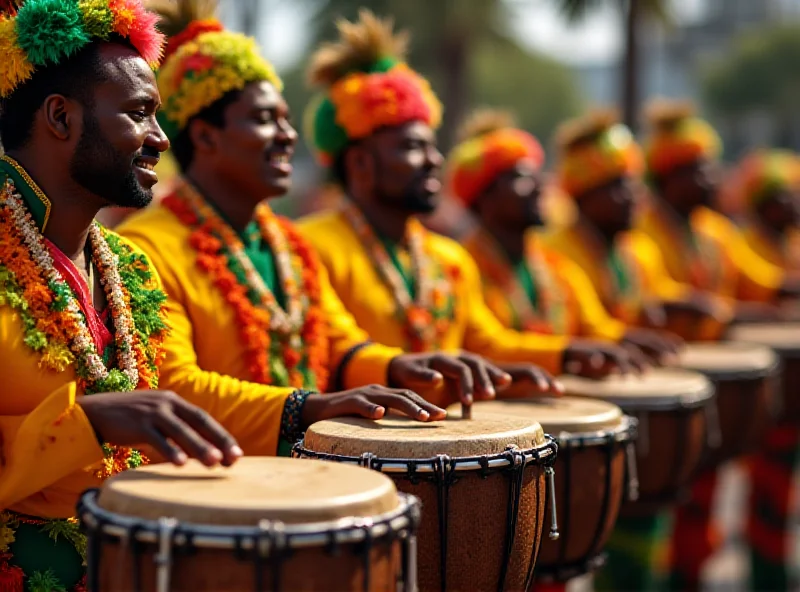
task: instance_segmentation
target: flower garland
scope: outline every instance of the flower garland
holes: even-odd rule
[[[545,253],[538,246],[535,240],[526,241],[523,263],[532,277],[538,293],[538,303],[534,305],[516,275],[508,258],[493,238],[486,231],[480,230],[473,240],[471,253],[476,261],[485,281],[491,281],[503,290],[515,318],[515,329],[523,331],[532,331],[551,334],[570,334],[570,313],[567,295],[559,280],[553,271]]]
[[[416,298],[412,297],[406,283],[384,247],[363,215],[353,203],[347,201],[342,211],[370,257],[377,272],[390,289],[396,306],[398,316],[403,322],[409,345],[407,349],[413,352],[421,352],[440,349],[442,341],[454,318],[455,300],[452,283],[458,276],[459,269],[450,269],[446,274],[437,262],[425,252],[426,233],[424,227],[415,219],[409,220],[406,229],[406,240],[411,259],[412,276],[416,289]]]
[[[191,229],[189,244],[197,252],[196,265],[206,273],[234,311],[252,380],[261,383],[323,391],[327,385],[329,350],[325,319],[320,302],[319,263],[311,248],[299,235],[289,222],[278,217],[264,204],[256,209],[256,220],[262,235],[274,255],[283,291],[286,297],[286,311],[281,307],[246,253],[244,245],[235,232],[188,183],[184,183],[161,202],[183,223]]]
[[[74,365],[79,387],[86,394],[156,388],[158,384],[158,368],[164,355],[162,345],[166,332],[163,305],[167,299],[162,291],[152,286],[152,272],[144,256],[135,252],[116,235],[94,223],[89,232],[91,257],[104,289],[114,327],[114,344],[105,353],[97,351],[76,297],[56,268],[45,243],[12,180],[6,179],[0,191],[0,294],[0,305],[6,305],[15,310],[23,323],[25,344],[40,355],[39,367],[61,373]],[[55,520],[35,519],[4,511],[0,516],[0,589],[22,590],[25,574],[10,562],[12,558],[9,548],[19,523],[38,525],[55,540],[62,536],[85,558],[85,540],[80,533],[75,519]],[[105,444],[103,465],[94,473],[97,478],[104,479],[123,470],[138,467],[148,461],[139,451]],[[27,590],[51,590],[54,577],[51,572],[38,572],[28,577]],[[107,360],[116,360],[116,367],[107,368]],[[85,590],[80,583],[73,592]]]

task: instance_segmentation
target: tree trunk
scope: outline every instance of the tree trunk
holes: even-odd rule
[[[448,150],[454,145],[456,130],[465,116],[469,103],[468,94],[469,90],[467,76],[469,54],[467,37],[459,27],[448,27],[442,34],[439,50],[443,84],[441,100],[445,108],[443,124],[439,134],[439,144],[441,149]]]
[[[641,0],[628,0],[627,12],[625,16],[626,32],[625,59],[622,84],[622,101],[623,117],[626,124],[635,132],[638,126],[639,82],[639,71],[638,67],[639,55],[639,46],[638,39],[641,10],[640,4]]]

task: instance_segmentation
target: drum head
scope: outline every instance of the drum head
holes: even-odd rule
[[[698,343],[688,344],[679,356],[678,366],[705,374],[713,379],[725,380],[740,378],[756,378],[770,374],[777,365],[777,356],[769,347],[746,343],[725,342],[723,343]]]
[[[370,517],[395,510],[400,502],[393,482],[383,474],[354,466],[320,461],[302,461],[284,458],[244,457],[230,468],[207,468],[192,460],[184,468],[166,464],[152,465],[121,473],[107,480],[101,488],[97,504],[111,512],[155,521],[162,517],[173,517],[183,522],[232,526],[254,526],[263,520],[279,520],[288,524],[332,521],[351,516]]]
[[[484,416],[466,420],[455,417],[449,417],[442,421],[422,423],[400,415],[393,415],[377,421],[358,418],[342,418],[315,423],[306,430],[304,448],[315,452],[349,456],[359,456],[364,453],[371,453],[381,458],[427,459],[443,453],[452,457],[466,457],[501,453],[509,445],[515,445],[521,449],[529,449],[546,444],[542,427],[533,420],[519,417]]]
[[[546,433],[557,434],[562,432],[582,433],[613,429],[621,425],[623,413],[620,407],[609,402],[582,397],[565,396],[560,398],[546,397],[475,402],[472,412],[487,413],[527,418],[537,421]],[[455,405],[448,408],[448,413],[459,414],[461,405]]]
[[[746,323],[731,327],[726,336],[730,340],[737,342],[743,342],[768,346],[779,352],[787,354],[800,354],[800,323]]]
[[[569,395],[597,398],[619,406],[626,411],[671,409],[701,405],[713,396],[713,386],[702,374],[686,370],[666,368],[654,368],[639,376],[629,375],[623,376],[613,375],[601,380],[595,380],[573,376],[558,377]]]

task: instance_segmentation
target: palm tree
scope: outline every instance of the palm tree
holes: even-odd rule
[[[624,121],[634,130],[637,126],[637,116],[639,101],[639,36],[642,22],[647,18],[655,17],[665,21],[669,21],[668,6],[668,0],[559,0],[555,0],[568,22],[576,22],[580,20],[588,13],[598,8],[608,1],[612,1],[617,4],[625,20],[625,50],[624,65],[622,77],[622,106]]]

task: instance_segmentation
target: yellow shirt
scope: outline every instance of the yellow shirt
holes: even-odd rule
[[[466,251],[452,239],[426,231],[424,248],[427,255],[445,269],[457,270],[456,278],[450,287],[453,295],[453,316],[441,340],[441,349],[448,351],[470,351],[498,361],[525,361],[535,363],[554,373],[561,370],[563,352],[568,342],[566,337],[517,332],[504,328],[483,301],[479,274],[475,263]],[[333,286],[347,309],[353,314],[360,326],[376,339],[393,346],[407,347],[403,321],[398,317],[391,290],[381,278],[359,238],[342,212],[332,211],[309,217],[299,222],[300,231],[316,248],[324,265],[327,269]]]
[[[638,323],[644,306],[648,302],[679,300],[687,294],[687,288],[671,279],[665,271],[658,250],[646,236],[636,231],[629,231],[618,238],[618,248],[624,278],[620,279],[616,274],[605,249],[592,235],[592,230],[578,222],[568,227],[557,230],[545,237],[546,244],[576,264],[588,278],[605,309],[616,318],[631,324]]]
[[[78,385],[74,364],[59,372],[42,363],[42,356],[25,343],[26,333],[21,314],[8,304],[3,264],[0,260],[0,373],[3,383],[3,394],[0,398],[0,508],[43,518],[65,518],[74,516],[78,497],[84,490],[101,486],[101,479],[95,474],[102,466],[103,452],[93,429],[78,402],[85,395]],[[161,285],[154,272],[145,287],[152,289]],[[135,252],[140,252],[126,241],[122,242]]]
[[[532,273],[538,295],[548,309],[541,321],[547,325],[549,332],[619,341],[625,333],[625,324],[610,316],[602,304],[591,282],[584,271],[570,259],[545,246],[540,239],[532,233],[527,236],[526,255],[535,260],[536,273]],[[520,316],[511,297],[512,292],[524,295],[512,268],[505,258],[499,258],[481,234],[476,231],[463,242],[464,246],[474,259],[481,274],[484,298],[489,308],[506,327],[520,329],[516,324]]]
[[[747,241],[734,223],[723,215],[706,208],[698,208],[690,218],[691,231],[682,231],[673,213],[657,205],[651,205],[642,215],[637,226],[653,240],[658,247],[669,273],[675,280],[689,284],[698,289],[710,291],[726,298],[747,301],[767,302],[773,299],[784,278],[782,270],[759,257],[748,245]]]
[[[743,226],[741,231],[745,241],[752,251],[767,263],[790,272],[800,272],[800,232],[793,230],[789,232],[782,242],[777,241],[768,234],[766,230],[753,223]]]
[[[233,310],[226,302],[221,291],[213,284],[209,275],[198,268],[194,249],[189,244],[190,229],[162,204],[134,215],[119,228],[119,232],[133,241],[145,251],[161,274],[168,300],[170,335],[165,342],[166,357],[161,369],[161,388],[172,390],[210,413],[236,437],[247,455],[271,455],[276,453],[283,409],[287,396],[296,389],[248,382],[250,375]],[[347,363],[340,375],[345,389],[372,383],[385,383],[389,361],[403,351],[375,344],[365,346],[350,357],[349,350],[369,339],[345,310],[331,288],[325,271],[321,268],[319,280],[323,312],[328,322],[328,336],[330,344],[330,366],[332,380],[343,363]]]

